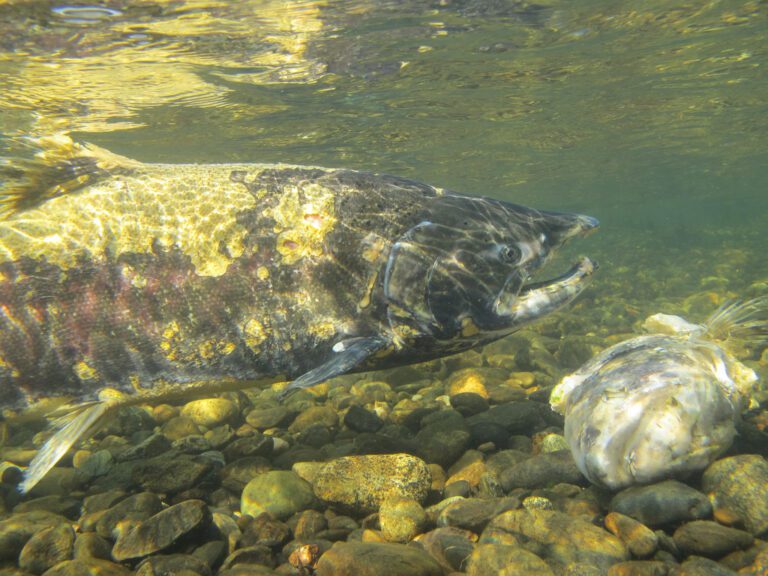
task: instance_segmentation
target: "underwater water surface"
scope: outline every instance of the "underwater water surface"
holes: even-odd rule
[[[768,276],[763,252],[768,200],[768,73],[768,9],[763,2],[711,1],[673,5],[659,0],[642,4],[608,0],[523,2],[490,0],[276,2],[136,1],[69,3],[42,1],[0,1],[0,142],[13,152],[13,137],[64,132],[147,162],[279,162],[373,170],[415,178],[470,194],[486,195],[543,208],[579,211],[599,217],[603,227],[586,248],[602,261],[600,286],[634,306],[656,308],[655,298],[682,298],[709,280],[720,296],[737,295]],[[724,275],[717,270],[739,258],[738,272]],[[638,290],[637,274],[653,285],[646,291]]]

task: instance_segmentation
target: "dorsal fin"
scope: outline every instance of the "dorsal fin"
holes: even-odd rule
[[[19,139],[15,141],[38,151],[32,158],[0,158],[0,218],[6,218],[18,212],[34,208],[53,198],[72,193],[119,170],[138,166],[139,162],[112,153],[94,145],[76,142],[63,133],[51,136]]]

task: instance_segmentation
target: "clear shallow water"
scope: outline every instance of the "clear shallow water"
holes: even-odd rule
[[[0,1],[0,143],[13,154],[12,136],[66,131],[125,155],[149,162],[281,162],[367,169],[412,177],[463,192],[488,195],[539,207],[580,211],[599,217],[602,231],[572,249],[596,256],[603,264],[595,287],[649,311],[704,288],[723,296],[742,296],[768,277],[764,235],[768,209],[768,74],[768,8],[764,2],[711,1],[686,3],[606,1],[522,3],[497,0],[373,2],[279,2],[133,1],[82,4]]]

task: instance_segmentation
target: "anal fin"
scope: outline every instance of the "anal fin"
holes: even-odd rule
[[[19,490],[23,493],[27,493],[44,477],[78,440],[88,436],[91,432],[117,404],[113,401],[96,401],[72,407],[69,412],[57,418],[55,424],[61,427],[43,446],[37,453],[24,473],[24,479],[19,486]]]

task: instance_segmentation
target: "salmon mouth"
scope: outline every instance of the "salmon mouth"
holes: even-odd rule
[[[584,256],[578,260],[565,272],[559,275],[549,279],[540,281],[525,283],[521,289],[519,295],[523,296],[533,291],[544,289],[563,284],[561,283],[587,281],[595,271],[599,270],[599,264],[588,257]]]

